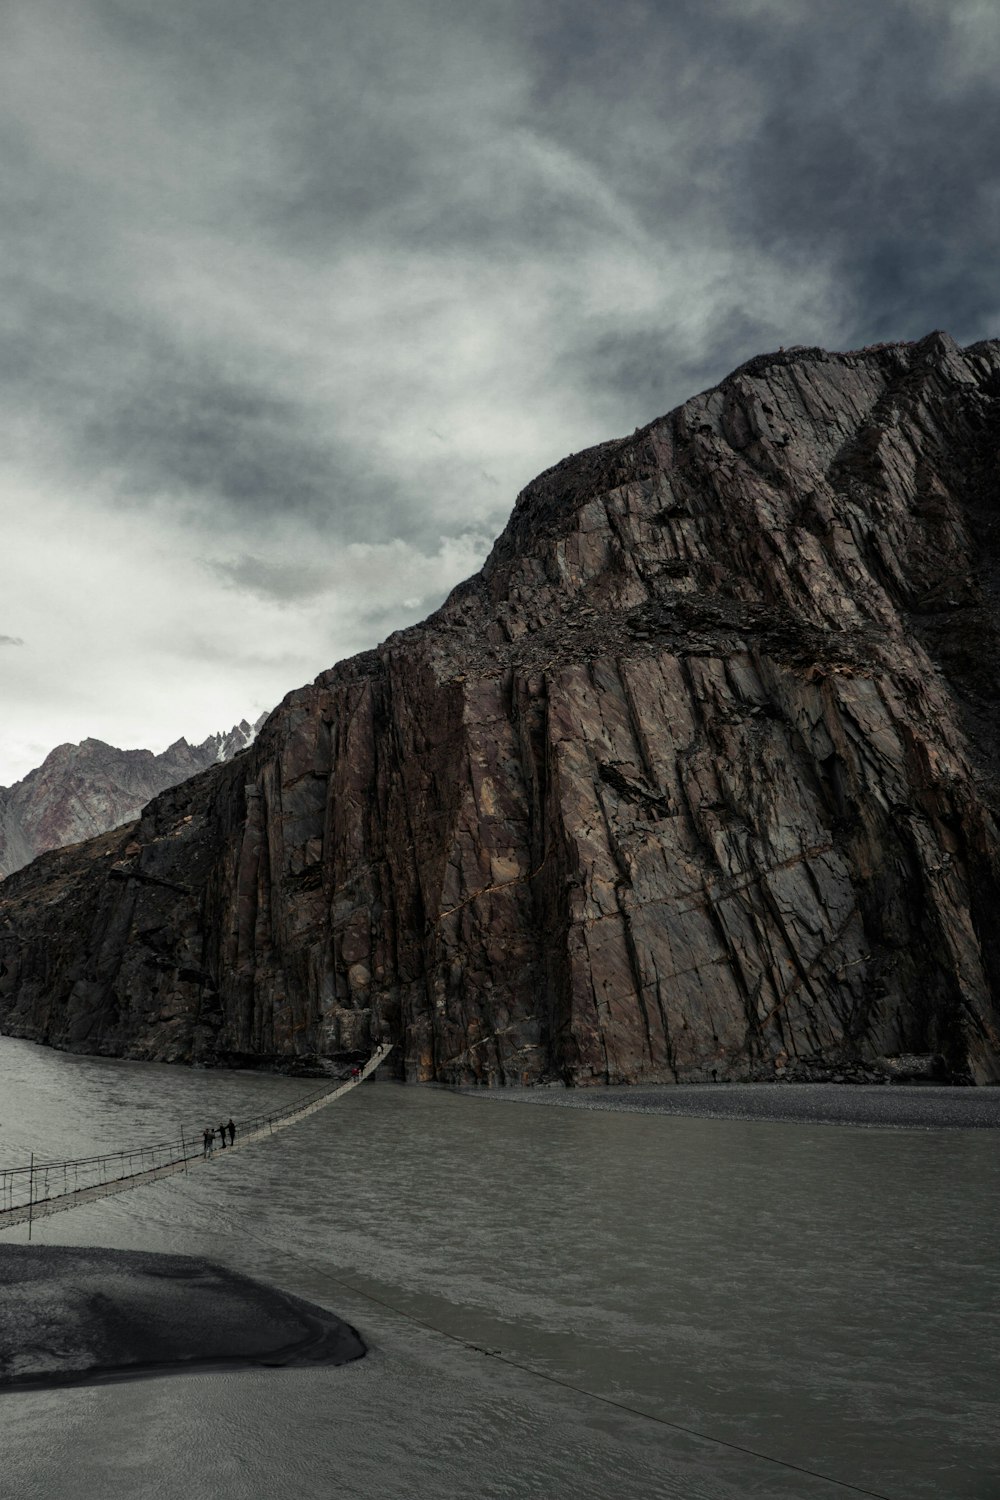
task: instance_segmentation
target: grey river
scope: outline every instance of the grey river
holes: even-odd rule
[[[552,1107],[544,1109],[374,1081],[273,1139],[202,1169],[36,1223],[33,1242],[204,1254],[326,1306],[358,1327],[371,1352],[347,1367],[184,1374],[114,1384],[0,1393],[0,1493],[9,1500],[139,1497],[161,1500],[374,1500],[675,1497],[679,1500],[827,1500],[864,1492],[899,1500],[1000,1498],[1000,1163],[997,1132],[987,1129],[890,1129]],[[284,1105],[316,1090],[316,1082],[78,1058],[0,1037],[0,1164],[117,1149]],[[4,1241],[25,1241],[24,1227],[4,1231]]]

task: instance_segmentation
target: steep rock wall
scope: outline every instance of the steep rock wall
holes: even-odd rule
[[[481,574],[456,590],[437,615],[287,696],[246,754],[158,797],[129,829],[41,859],[0,886],[0,1025],[59,1045],[173,1060],[221,1061],[351,1051],[391,1035],[407,1077],[506,1081],[854,1076],[896,1054],[937,1055],[949,1077],[1000,1078],[1000,842],[997,835],[997,469],[1000,344],[961,350],[943,334],[918,343],[837,356],[810,349],[760,358],[650,427],[566,460],[528,486]]]

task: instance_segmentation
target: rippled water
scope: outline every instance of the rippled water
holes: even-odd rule
[[[685,1500],[849,1495],[851,1485],[896,1499],[991,1500],[999,1494],[996,1397],[1000,1387],[1000,1162],[995,1131],[889,1131],[521,1107],[378,1082],[257,1147],[193,1173],[35,1224],[35,1240],[206,1254],[328,1306],[359,1327],[372,1349],[367,1359],[342,1369],[195,1375],[0,1397],[0,1447],[14,1499],[108,1494],[188,1500],[354,1497],[676,1497]],[[259,1112],[315,1091],[315,1082],[75,1058],[0,1037],[0,1163],[151,1142],[212,1119]]]

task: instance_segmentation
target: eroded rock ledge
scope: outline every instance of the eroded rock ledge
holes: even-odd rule
[[[41,859],[0,886],[0,1023],[8,1031],[82,1049],[187,1062],[356,1050],[391,1035],[407,1077],[469,1081],[673,1081],[869,1075],[887,1057],[935,1058],[934,1075],[989,1083],[1000,1078],[1000,867],[997,815],[1000,343],[963,349],[938,333],[918,343],[834,356],[812,349],[759,358],[648,428],[567,459],[527,487],[481,573],[456,589],[436,615],[287,696],[246,754],[158,797],[132,827]]]

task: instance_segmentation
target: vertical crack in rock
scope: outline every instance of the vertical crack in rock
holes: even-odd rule
[[[635,435],[568,457],[526,487],[484,567],[429,618],[289,694],[245,753],[161,794],[126,828],[42,857],[0,884],[0,1026],[71,1049],[198,1063],[297,1062],[360,1051],[388,1036],[408,1078],[502,1082],[883,1077],[898,1054],[920,1054],[940,1078],[1000,1082],[1000,521],[995,480],[1000,438],[1000,343],[959,347],[938,333],[920,342],[836,355],[810,348],[761,357]]]

